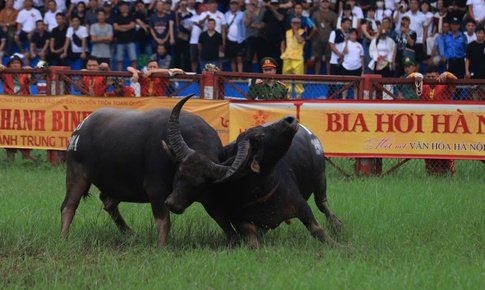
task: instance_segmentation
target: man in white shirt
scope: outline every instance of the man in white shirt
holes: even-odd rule
[[[86,27],[81,25],[81,22],[78,16],[74,15],[71,19],[71,27],[68,28],[66,34],[66,40],[64,46],[64,51],[61,55],[62,59],[68,58],[69,59],[77,59],[81,58],[84,64],[80,67],[84,67],[87,59],[87,38],[89,35],[87,31]],[[69,44],[71,44],[71,53],[68,54],[69,48]]]
[[[475,20],[477,26],[483,26],[485,23],[485,1],[481,0],[467,0],[466,4],[468,7],[468,16]]]
[[[423,13],[419,11],[419,4],[418,0],[410,0],[410,10],[403,14],[401,17],[406,16],[410,17],[410,24],[409,29],[416,32],[417,36],[415,45],[414,50],[415,48],[415,58],[418,69],[420,64],[424,59],[425,54],[424,47],[424,43],[426,42],[428,30],[428,19]]]
[[[216,1],[217,0],[209,0],[208,5],[207,3],[208,9],[208,10],[204,12],[201,13],[200,17],[199,24],[203,25],[203,30],[206,31],[207,29],[207,20],[213,18],[216,22],[215,31],[222,34],[223,36],[223,41],[225,41],[225,26],[227,25],[224,14],[221,12],[217,10],[218,5]]]
[[[58,26],[56,18],[56,14],[60,12],[62,12],[57,9],[57,3],[53,0],[49,0],[48,5],[47,3],[48,9],[48,10],[44,15],[44,22],[47,26],[47,31],[51,33],[53,29]]]
[[[17,24],[17,33],[14,37],[14,41],[20,49],[22,54],[27,53],[22,43],[31,38],[36,27],[36,20],[43,20],[41,13],[37,9],[33,8],[33,4],[32,0],[24,0],[24,8],[19,12],[16,20]]]
[[[198,47],[199,37],[202,31],[202,27],[199,23],[201,11],[201,3],[197,2],[194,6],[196,13],[188,20],[193,24],[191,28],[191,36],[189,41],[190,47],[190,56],[192,72],[197,72],[199,61],[199,52]]]

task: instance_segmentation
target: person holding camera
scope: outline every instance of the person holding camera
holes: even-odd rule
[[[415,58],[414,46],[416,41],[417,36],[416,32],[410,29],[410,20],[408,16],[404,16],[401,21],[399,33],[396,36],[396,47],[395,58],[393,62],[393,66],[395,70],[397,75],[399,76],[404,74],[404,66],[402,61],[403,57],[410,57]]]

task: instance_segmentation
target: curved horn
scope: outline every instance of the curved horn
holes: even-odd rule
[[[250,141],[248,140],[244,140],[238,144],[238,148],[235,159],[231,166],[226,166],[217,164],[213,164],[212,170],[215,172],[213,176],[217,179],[213,183],[219,183],[226,182],[238,177],[245,167],[244,165],[248,162],[249,157]]]
[[[178,102],[172,110],[168,123],[168,137],[169,145],[177,159],[181,161],[186,158],[193,153],[193,150],[188,147],[184,140],[180,131],[179,122],[179,118],[180,112],[183,106],[194,94],[190,94]]]

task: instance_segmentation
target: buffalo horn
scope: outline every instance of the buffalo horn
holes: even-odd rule
[[[177,159],[177,160],[181,161],[185,159],[194,152],[188,147],[184,140],[180,131],[179,124],[179,118],[180,112],[182,108],[186,101],[191,98],[195,94],[190,94],[177,103],[173,109],[170,117],[168,123],[168,139],[170,147]]]

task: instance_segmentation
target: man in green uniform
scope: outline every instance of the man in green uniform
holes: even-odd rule
[[[287,99],[287,90],[286,84],[280,81],[276,81],[273,79],[256,79],[249,88],[247,95],[252,99],[265,100],[283,100]],[[266,57],[262,59],[260,64],[263,72],[263,74],[276,74],[276,70],[277,66],[276,62],[272,57]]]

